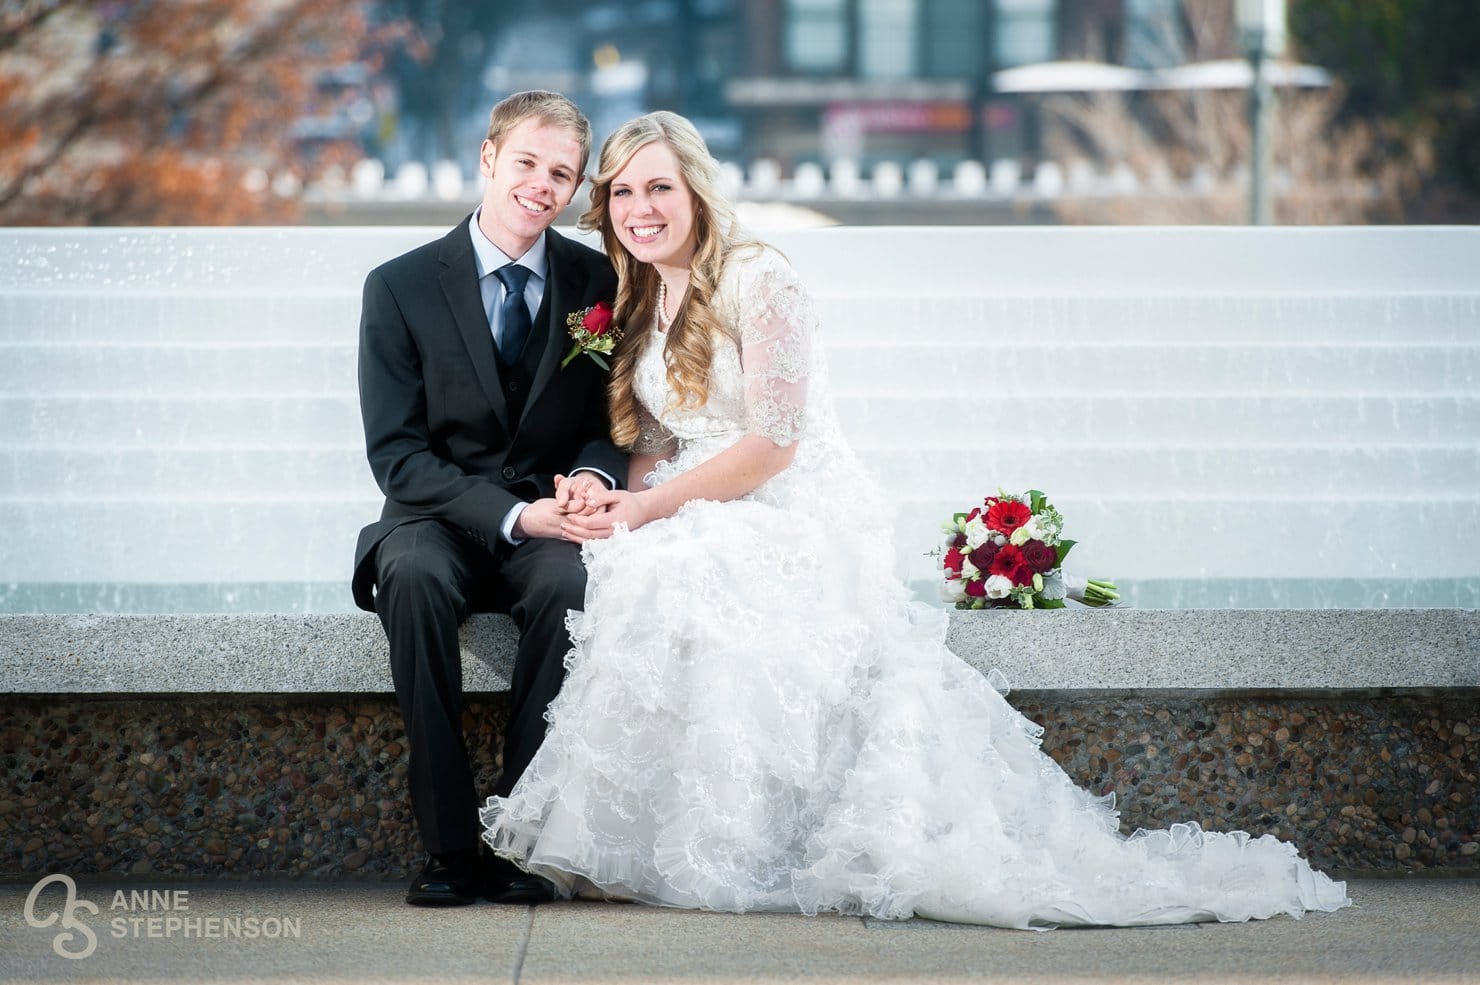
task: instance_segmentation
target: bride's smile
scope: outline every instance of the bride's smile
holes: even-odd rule
[[[685,275],[696,246],[693,196],[681,176],[679,162],[671,149],[661,141],[651,143],[638,150],[611,182],[610,203],[611,218],[619,240],[639,261],[652,264],[660,269],[682,270]]]

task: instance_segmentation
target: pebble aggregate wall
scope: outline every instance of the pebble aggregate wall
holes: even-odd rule
[[[128,875],[142,881],[208,875],[227,877],[406,878],[420,863],[420,847],[407,797],[405,744],[400,719],[390,695],[334,695],[90,697],[10,694],[0,707],[4,796],[0,800],[0,879],[30,881],[45,873]],[[1016,691],[1009,700],[1044,728],[1043,749],[1081,785],[1118,796],[1124,832],[1186,820],[1293,840],[1318,868],[1333,872],[1480,874],[1480,692],[1454,689],[1358,692]],[[481,790],[492,787],[506,702],[500,694],[470,695],[463,718]]]

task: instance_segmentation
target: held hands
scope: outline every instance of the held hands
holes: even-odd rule
[[[554,497],[536,500],[523,510],[515,525],[515,535],[522,538],[533,537],[559,538],[578,543],[610,536],[615,523],[623,522],[633,529],[648,519],[640,511],[632,494],[609,491],[595,474],[584,472],[568,477],[560,475],[554,477],[556,489]]]
[[[636,494],[627,491],[598,489],[587,498],[587,503],[594,507],[593,511],[585,514],[567,513],[561,527],[561,537],[577,543],[610,537],[616,524],[625,524],[630,531],[636,529],[653,518],[646,511],[643,500]]]
[[[532,501],[520,514],[512,531],[514,537],[521,540],[533,538],[570,539],[564,536],[563,525],[571,516],[592,517],[606,509],[605,505],[598,503],[594,497],[608,492],[601,480],[591,473],[583,473],[568,477],[557,474],[554,478],[556,489],[555,496]]]
[[[592,515],[598,510],[589,500],[594,493],[607,491],[605,485],[593,473],[583,472],[569,477],[557,474],[554,478],[556,490],[554,500],[556,508],[563,514]]]
[[[600,479],[588,472],[572,476],[555,475],[556,496],[532,501],[521,513],[515,524],[514,535],[520,539],[538,537],[559,538],[577,543],[609,537],[617,524],[625,524],[629,529],[635,529],[652,519],[643,502],[635,493],[607,489]]]

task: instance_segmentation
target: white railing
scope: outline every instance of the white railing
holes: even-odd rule
[[[1100,170],[1080,159],[1066,164],[1052,160],[1038,161],[1025,170],[1018,160],[1001,159],[990,162],[963,160],[947,171],[930,159],[875,162],[866,172],[857,160],[842,158],[827,163],[799,162],[788,174],[778,160],[762,158],[745,163],[725,162],[720,169],[724,193],[740,201],[818,202],[839,200],[950,199],[1011,201],[1114,197],[1127,198],[1143,195],[1200,197],[1207,193],[1210,175],[1199,172],[1179,181],[1166,174],[1143,180],[1124,163]],[[387,203],[476,202],[481,195],[482,178],[451,160],[404,163],[391,172],[379,159],[363,159],[347,171],[334,170],[303,190],[293,178],[260,176],[259,184],[282,189],[285,194],[303,193],[309,201]]]

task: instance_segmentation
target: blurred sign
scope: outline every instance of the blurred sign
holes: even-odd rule
[[[823,114],[823,130],[838,132],[912,133],[923,132],[965,132],[971,126],[971,109],[966,103],[946,102],[927,103],[911,102],[868,102],[864,103],[840,103],[828,105]]]

